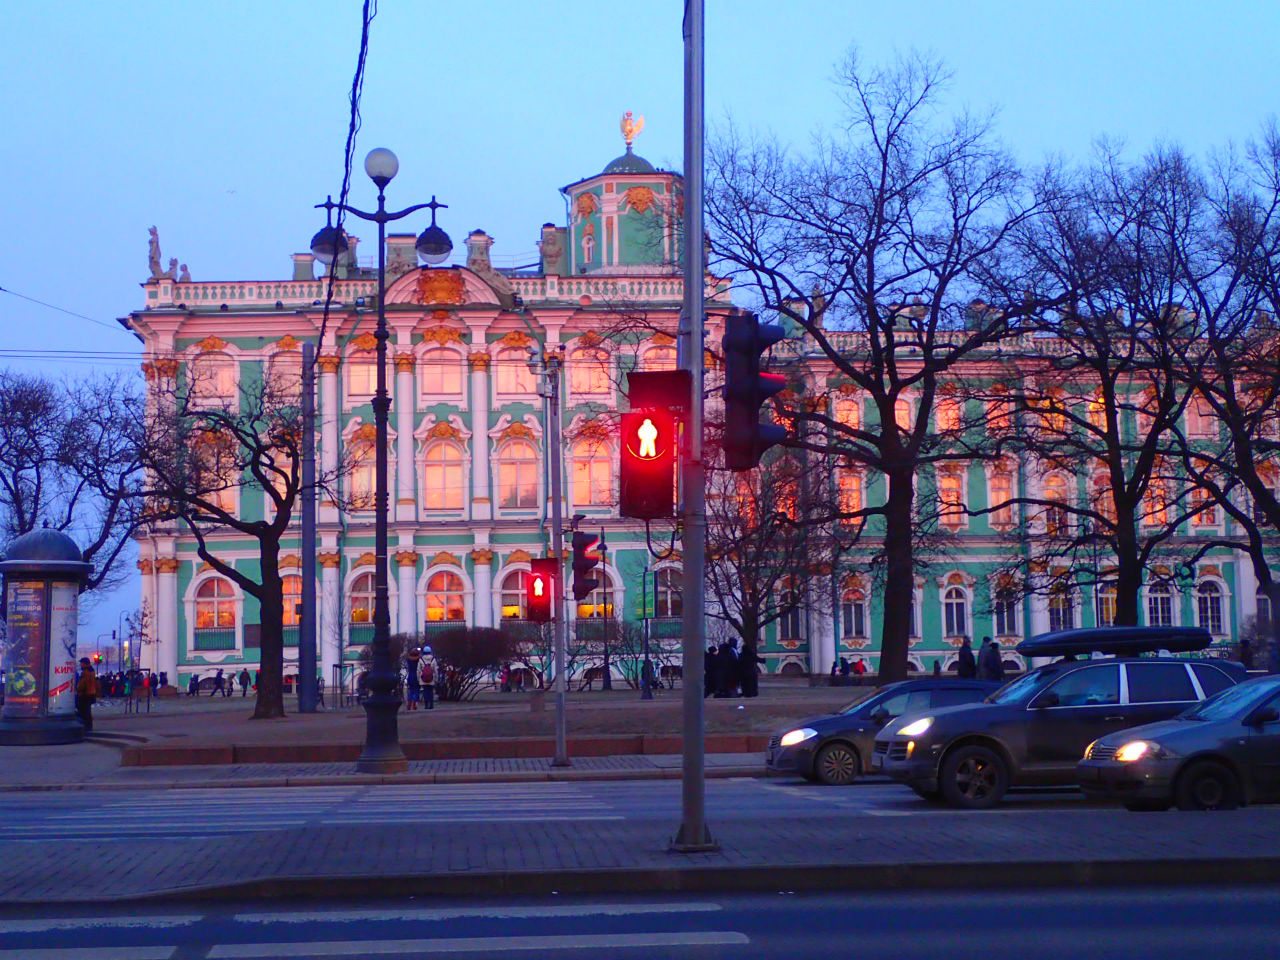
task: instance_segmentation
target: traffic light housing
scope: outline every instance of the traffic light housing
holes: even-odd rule
[[[620,516],[648,520],[673,517],[675,503],[675,469],[678,447],[677,419],[667,410],[652,408],[621,414],[620,491]]]
[[[529,576],[527,582],[527,619],[534,622],[550,622],[553,618],[555,599],[557,595],[556,582],[559,571],[558,561],[552,558],[531,559]]]
[[[748,313],[728,317],[722,343],[725,366],[724,402],[725,408],[723,447],[726,467],[731,470],[755,469],[766,449],[786,439],[787,431],[778,425],[760,422],[761,407],[769,398],[786,388],[785,378],[781,375],[761,372],[761,356],[770,346],[786,337],[782,326],[760,323],[757,315]]]
[[[597,549],[600,537],[588,533],[577,531],[572,534],[572,561],[573,579],[572,588],[575,601],[581,601],[587,598],[599,584],[600,580],[586,576],[600,563],[598,557],[589,556],[589,552]]]

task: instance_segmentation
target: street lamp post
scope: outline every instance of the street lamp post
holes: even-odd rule
[[[389,149],[376,148],[365,157],[365,171],[378,188],[377,210],[373,214],[328,199],[320,205],[331,219],[333,210],[341,210],[378,225],[378,279],[376,342],[376,393],[372,401],[375,423],[375,592],[372,667],[368,680],[369,695],[364,702],[367,716],[366,742],[357,763],[358,771],[377,773],[404,772],[408,763],[398,741],[397,712],[402,702],[397,693],[398,668],[391,660],[388,579],[388,512],[389,508],[387,434],[391,400],[387,390],[386,371],[388,334],[385,307],[385,270],[386,225],[421,209],[432,209],[432,222],[415,243],[420,257],[429,265],[443,262],[452,250],[452,241],[435,222],[436,211],[446,205],[437,203],[434,195],[429,203],[415,205],[393,213],[385,209],[385,188],[398,172],[398,159]],[[330,222],[313,237],[310,248],[320,262],[331,265],[348,247],[344,234]]]

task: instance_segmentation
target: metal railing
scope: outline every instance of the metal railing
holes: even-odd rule
[[[236,631],[234,627],[217,627],[213,628],[194,628],[194,650],[200,650],[211,651],[236,649]]]

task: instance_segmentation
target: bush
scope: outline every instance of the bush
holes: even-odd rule
[[[448,701],[470,701],[476,696],[485,677],[514,658],[518,644],[515,639],[494,628],[459,627],[433,634],[430,644],[437,667],[437,683],[440,699]]]

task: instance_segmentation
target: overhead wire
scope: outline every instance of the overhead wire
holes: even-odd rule
[[[106,322],[66,308],[22,294],[0,285],[0,292],[6,293],[10,295],[65,314],[82,319],[100,326],[126,333],[130,333],[123,326]]]

